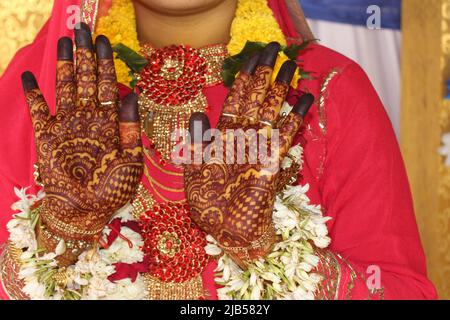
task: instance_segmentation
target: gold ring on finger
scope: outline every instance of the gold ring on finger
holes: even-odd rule
[[[226,113],[221,114],[226,117],[235,118],[233,119],[237,119],[240,117],[234,114]]]
[[[99,103],[103,106],[110,106],[114,104],[116,102],[112,101],[108,101],[104,102]]]
[[[273,128],[273,123],[270,123],[272,122],[260,120],[259,123],[265,126],[267,126]]]

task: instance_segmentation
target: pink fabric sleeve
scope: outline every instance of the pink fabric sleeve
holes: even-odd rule
[[[326,102],[327,130],[326,134],[327,152],[320,187],[322,203],[327,214],[333,218],[328,225],[332,241],[331,250],[347,261],[339,261],[342,269],[339,298],[345,298],[344,294],[349,285],[350,266],[361,276],[354,283],[354,288],[351,293],[352,299],[367,299],[366,277],[371,283],[375,271],[379,268],[381,285],[384,290],[384,299],[433,299],[437,297],[434,287],[427,278],[425,259],[416,224],[409,185],[403,161],[395,135],[388,117],[378,96],[367,77],[358,65],[352,63],[343,69],[337,77],[329,84]]]

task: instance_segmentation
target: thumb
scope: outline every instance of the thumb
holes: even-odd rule
[[[120,141],[122,149],[132,149],[138,147],[142,145],[141,138],[141,128],[139,119],[138,104],[138,95],[134,93],[130,93],[125,97],[121,103],[119,111],[119,129]]]

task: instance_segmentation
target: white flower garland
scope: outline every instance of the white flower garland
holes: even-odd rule
[[[207,253],[213,256],[220,256],[215,280],[222,288],[218,289],[218,295],[221,300],[234,300],[245,299],[258,300],[262,299],[267,300],[279,299],[294,300],[313,300],[315,292],[322,277],[312,271],[319,264],[319,257],[314,254],[313,248],[309,241],[313,242],[319,248],[327,248],[330,242],[326,222],[332,218],[322,216],[321,207],[310,205],[310,201],[306,194],[310,186],[290,186],[276,198],[273,215],[273,220],[277,233],[281,239],[274,247],[271,253],[266,257],[254,262],[246,271],[242,270],[228,255],[223,253],[217,242],[210,236],[206,237],[209,243],[206,248]],[[281,168],[289,168],[294,161],[301,165],[303,149],[299,146],[294,146],[289,152],[292,158],[286,157]]]
[[[115,299],[135,300],[144,299],[148,296],[147,289],[142,276],[138,275],[135,282],[125,279],[114,282],[109,281],[108,277],[116,272],[113,263],[134,263],[143,261],[143,254],[140,248],[144,243],[141,235],[126,227],[122,227],[121,232],[132,244],[131,249],[128,242],[119,237],[114,241],[108,249],[99,248],[95,251],[89,250],[81,254],[75,264],[65,269],[65,286],[59,286],[53,276],[62,270],[57,267],[56,257],[64,253],[66,249],[63,239],[58,245],[54,252],[43,254],[43,250],[38,248],[34,230],[38,217],[33,215],[30,207],[37,201],[45,197],[43,192],[33,195],[26,194],[26,189],[15,189],[16,195],[21,199],[12,206],[13,210],[20,210],[7,225],[10,234],[9,240],[14,246],[23,250],[20,260],[19,278],[24,280],[25,284],[23,290],[32,300],[40,300],[49,299],[53,300],[68,299]],[[112,219],[119,218],[123,221],[133,220],[131,205],[127,205],[116,214]],[[111,231],[107,226],[103,232],[103,236],[107,236]]]

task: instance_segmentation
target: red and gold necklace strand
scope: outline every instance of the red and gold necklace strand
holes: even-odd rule
[[[187,129],[189,119],[192,113],[207,111],[207,100],[203,92],[204,88],[210,87],[222,83],[221,70],[223,62],[228,55],[226,44],[217,44],[196,49],[182,45],[175,45],[159,49],[155,49],[147,45],[142,46],[142,54],[151,62],[137,75],[138,81],[137,85],[141,91],[139,103],[143,134],[147,135],[162,161],[168,161],[172,151],[180,137],[173,138],[172,134],[177,130]]]
[[[191,300],[204,298],[207,294],[204,289],[201,274],[208,262],[209,258],[205,251],[206,235],[201,230],[190,218],[188,205],[184,203],[157,203],[145,187],[141,183],[136,198],[132,203],[133,209],[133,216],[138,219],[141,227],[144,244],[142,248],[149,264],[149,271],[143,276],[149,291],[149,299]]]

